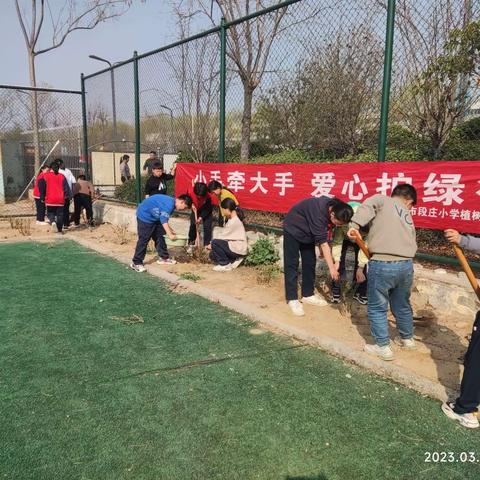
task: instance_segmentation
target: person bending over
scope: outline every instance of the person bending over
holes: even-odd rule
[[[316,272],[316,258],[315,245],[319,245],[330,272],[331,277],[334,281],[339,281],[339,273],[334,263],[328,242],[332,227],[348,224],[353,214],[352,207],[339,199],[322,196],[318,198],[309,198],[299,202],[290,209],[283,222],[284,244],[284,271],[286,300],[293,314],[297,316],[304,316],[303,303],[319,306],[326,306],[327,302],[314,294],[314,288]],[[298,301],[298,275],[299,257],[301,257],[302,267],[302,300]]]

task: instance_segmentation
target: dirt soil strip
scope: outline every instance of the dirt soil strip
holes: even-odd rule
[[[377,374],[391,379],[430,397],[443,401],[452,396],[455,392],[431,380],[414,373],[410,370],[394,364],[388,363],[359,351],[354,350],[348,345],[326,336],[313,335],[305,329],[267,315],[262,310],[251,305],[230,295],[210,289],[189,280],[183,279],[177,275],[163,270],[161,266],[150,264],[148,268],[148,273],[159,278],[164,281],[207,299],[246,316],[271,330],[285,334],[301,341],[316,346],[325,351]],[[73,240],[83,246],[128,265],[131,261],[131,257],[120,253],[112,251],[111,247],[102,245],[95,240],[68,234],[64,238]]]

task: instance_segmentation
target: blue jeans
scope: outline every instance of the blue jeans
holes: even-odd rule
[[[410,301],[410,297],[413,280],[413,264],[412,260],[388,262],[371,260],[369,264],[368,273],[368,316],[371,328],[371,333],[377,345],[382,346],[389,345],[390,341],[387,316],[389,304],[396,321],[397,328],[401,338],[408,339],[413,338],[413,316]]]

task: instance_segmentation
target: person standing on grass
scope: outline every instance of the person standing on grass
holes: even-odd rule
[[[345,225],[344,226],[335,228],[332,245],[332,255],[335,263],[340,275],[340,280],[336,281],[332,280],[331,287],[331,303],[341,303],[341,280],[346,270],[346,258],[349,248],[353,248],[354,252],[354,260],[353,283],[357,285],[353,298],[360,304],[365,305],[368,303],[367,292],[367,285],[366,276],[368,259],[364,253],[360,249],[357,244],[349,239],[347,234],[349,226]],[[360,205],[358,202],[348,202],[355,213]]]
[[[316,258],[315,245],[319,245],[329,269],[332,280],[339,281],[339,273],[334,263],[328,242],[332,227],[348,224],[353,214],[352,207],[339,199],[323,196],[318,198],[309,198],[299,202],[290,209],[283,222],[284,244],[284,269],[286,300],[294,315],[301,316],[305,315],[302,303],[318,306],[326,306],[327,302],[314,294],[314,289],[316,270]],[[302,301],[298,301],[298,271],[299,257],[301,257],[302,265]]]
[[[157,154],[158,153],[154,151],[150,151],[149,156],[149,158],[144,162],[143,169],[144,174],[151,175],[152,175],[153,165],[158,162]]]
[[[130,158],[129,155],[124,154],[121,158],[120,163],[120,168],[121,182],[124,183],[129,180],[131,179],[131,175],[130,168],[128,164]]]
[[[207,185],[202,182],[192,182],[192,186],[188,189],[187,193],[192,199],[192,211],[190,219],[190,225],[188,237],[189,249],[190,254],[193,250],[197,234],[197,229],[203,224],[203,236],[204,246],[207,248],[211,241],[213,230],[213,209],[211,195],[209,194]]]
[[[169,196],[163,195],[155,195],[144,200],[137,208],[137,224],[138,238],[134,256],[129,267],[138,272],[143,272],[146,270],[143,263],[150,238],[154,240],[158,255],[157,263],[161,265],[173,265],[177,261],[170,259],[165,240],[164,235],[166,235],[172,240],[176,240],[176,235],[174,231],[168,223],[171,215],[175,209],[179,211],[192,208],[192,199],[187,195],[181,195],[175,199]]]
[[[156,162],[152,168],[152,175],[148,179],[145,186],[145,199],[153,195],[158,194],[167,195],[167,182],[173,180],[175,177],[176,164],[174,164],[170,173],[168,174],[164,173],[163,165],[159,162]]]
[[[63,230],[64,212],[64,207],[67,199],[71,198],[71,191],[69,187],[68,182],[64,175],[60,173],[59,163],[55,161],[50,164],[50,172],[46,173],[40,181],[39,183],[40,197],[41,201],[46,205],[47,211],[47,216],[51,224],[56,224],[58,234],[62,234]]]
[[[220,206],[225,211],[228,221],[218,234],[217,238],[212,240],[211,244],[207,249],[211,250],[210,259],[217,264],[213,269],[215,271],[228,271],[237,268],[241,263],[247,254],[248,250],[248,245],[246,233],[243,221],[243,214],[238,208],[234,200],[230,198],[226,198],[222,202]]]
[[[360,234],[359,229],[369,225],[369,248],[371,255],[368,271],[368,314],[372,336],[376,343],[372,345],[365,345],[365,351],[384,360],[394,360],[394,354],[390,346],[390,341],[387,316],[389,305],[395,318],[400,337],[395,341],[406,350],[414,350],[416,346],[413,337],[413,316],[410,298],[413,281],[413,258],[417,252],[416,233],[410,210],[417,202],[417,193],[414,187],[408,184],[400,184],[393,189],[391,197],[379,194],[370,197],[358,208],[351,221],[348,236],[353,239]]]
[[[85,209],[87,221],[88,225],[93,226],[93,216],[92,201],[94,193],[93,185],[87,180],[85,175],[78,175],[77,182],[74,186],[74,220],[75,226],[79,226],[82,209]]]
[[[211,194],[215,195],[218,201],[219,207],[219,216],[218,223],[220,227],[223,227],[228,219],[229,212],[221,207],[222,201],[228,198],[232,199],[235,203],[237,207],[237,212],[239,211],[238,206],[239,206],[239,202],[233,193],[227,188],[223,186],[220,182],[214,180],[208,183],[208,189]]]
[[[46,173],[50,172],[50,167],[47,165],[43,165],[40,170],[40,171],[35,180],[33,192],[33,197],[35,201],[36,211],[36,225],[48,225],[48,222],[45,222],[46,208],[45,203],[41,201],[41,194],[39,188],[39,183],[42,179]]]
[[[477,417],[478,409],[480,402],[480,311],[478,311],[474,322],[470,342],[464,360],[464,370],[460,390],[460,394],[454,402],[447,402],[442,405],[442,411],[450,418],[456,420],[463,426],[469,428],[478,428],[480,425]],[[445,236],[448,241],[474,253],[480,255],[480,238],[470,236],[460,235],[458,231],[451,229],[445,230]]]
[[[73,190],[73,186],[76,182],[76,180],[70,169],[66,168],[64,164],[63,159],[59,158],[55,160],[59,166],[59,173],[63,175],[67,180],[70,192],[74,191]],[[70,194],[65,200],[64,211],[64,215],[63,220],[64,230],[68,230],[70,223],[70,205],[72,196]]]

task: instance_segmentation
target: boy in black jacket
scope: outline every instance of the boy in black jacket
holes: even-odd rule
[[[152,174],[147,181],[145,188],[145,199],[153,195],[158,194],[167,195],[167,182],[175,178],[175,174],[176,164],[174,164],[170,174],[165,174],[163,168],[162,164],[160,162],[156,162],[152,168]]]
[[[338,281],[339,273],[334,263],[328,242],[330,232],[333,227],[347,224],[353,215],[352,207],[339,199],[323,196],[318,198],[309,198],[302,201],[293,206],[286,216],[283,224],[284,236],[284,269],[286,300],[294,315],[303,317],[304,313],[302,304],[298,299],[298,265],[300,255],[302,262],[302,302],[318,306],[324,306],[328,303],[314,294],[316,260],[315,245],[319,245],[329,269],[332,279]]]

